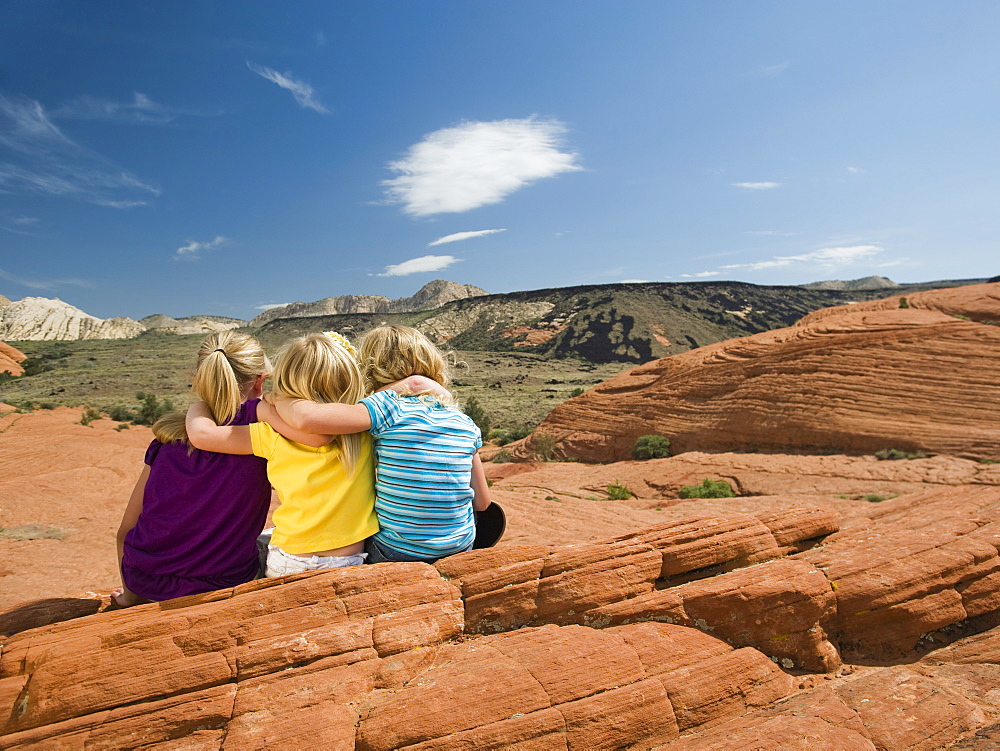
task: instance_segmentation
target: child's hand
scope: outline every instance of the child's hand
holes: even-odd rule
[[[421,375],[412,375],[399,381],[387,385],[379,389],[379,391],[390,389],[404,395],[418,395],[429,394],[441,398],[447,398],[451,397],[450,392],[440,384],[432,379]]]

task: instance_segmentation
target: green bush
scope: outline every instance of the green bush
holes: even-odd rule
[[[609,500],[627,500],[633,497],[633,493],[625,486],[617,483],[606,485],[606,492]]]
[[[492,421],[489,415],[477,399],[473,396],[466,401],[464,409],[465,414],[478,426],[483,436],[490,436],[490,429]]]
[[[505,450],[500,450],[502,451],[497,452],[492,459],[492,463],[509,463],[513,461],[513,457],[511,453]]]
[[[879,494],[871,493],[863,496],[863,500],[874,503],[881,502],[896,497],[895,495],[890,495],[884,496]]]
[[[669,453],[670,441],[665,437],[658,435],[646,435],[638,438],[632,450],[632,455],[635,459],[644,460],[668,457]]]
[[[123,423],[132,422],[137,417],[134,411],[123,405],[115,405],[107,409],[107,413],[111,420]]]
[[[92,407],[86,407],[80,419],[80,424],[87,426],[89,426],[93,421],[101,419],[101,415],[100,411]]]
[[[899,309],[907,309],[911,307],[908,302],[907,297],[903,296],[899,298]]]
[[[175,411],[174,403],[169,399],[160,400],[152,393],[147,394],[140,392],[135,395],[141,404],[138,412],[134,417],[133,422],[138,425],[145,425],[152,426],[162,415]]]
[[[552,436],[545,434],[538,434],[532,442],[535,453],[544,461],[548,462],[552,459],[556,446],[556,439]]]
[[[884,449],[876,452],[875,457],[880,460],[910,460],[924,458],[928,457],[925,453],[921,451],[911,453],[898,449]]]
[[[577,387],[572,390],[569,395],[569,398],[574,398],[581,395],[585,392],[585,389],[581,387]]]
[[[684,499],[697,498],[707,499],[712,498],[727,498],[736,496],[735,492],[728,482],[719,480],[712,480],[705,478],[700,485],[684,486],[679,490],[679,496]]]

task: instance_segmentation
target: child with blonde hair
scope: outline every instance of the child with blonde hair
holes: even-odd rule
[[[221,426],[210,417],[208,405],[196,402],[188,410],[187,429],[192,444],[200,448],[234,454],[251,454],[266,459],[266,473],[281,503],[272,515],[274,527],[267,554],[266,575],[271,577],[304,571],[356,565],[365,562],[364,541],[378,530],[374,509],[374,461],[368,434],[323,436],[324,446],[308,446],[265,405],[258,414],[265,421],[243,426]],[[279,354],[271,388],[275,397],[320,404],[353,405],[366,394],[365,383],[349,342],[339,335],[311,334],[290,341]]]
[[[153,426],[154,438],[145,455],[145,466],[130,497],[117,536],[118,557],[123,586],[112,593],[118,605],[127,606],[231,587],[255,579],[260,571],[256,539],[265,524],[271,493],[264,460],[253,456],[236,456],[197,450],[189,444],[182,412],[161,417]],[[258,340],[246,334],[227,331],[209,335],[199,347],[193,386],[213,424],[245,426],[256,421],[264,379],[270,371],[270,363]],[[325,438],[301,433],[300,440],[319,443]]]
[[[447,390],[449,379],[446,361],[435,345],[416,329],[402,326],[380,326],[365,333],[361,340],[361,366],[372,393],[357,405],[323,404],[305,398],[288,398],[276,393],[275,406],[282,419],[298,430],[327,434],[368,430],[374,439],[376,462],[375,508],[380,530],[365,543],[369,563],[388,561],[432,561],[472,548],[476,532],[474,511],[484,511],[492,501],[477,450],[482,444],[480,431],[470,418],[456,408],[454,398]]]

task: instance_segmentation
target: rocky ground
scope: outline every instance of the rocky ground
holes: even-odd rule
[[[172,603],[106,613],[108,590],[115,585],[114,532],[150,436],[147,428],[120,430],[108,419],[81,426],[78,408],[0,417],[1,581],[0,717],[2,746],[257,748],[299,742],[333,748],[944,748],[985,748],[1000,741],[1000,628],[1000,467],[952,457],[879,462],[873,457],[693,453],[648,462],[487,464],[495,496],[508,511],[509,531],[500,547],[449,558],[435,566],[395,564],[259,583]],[[732,499],[680,500],[676,488],[706,478],[729,480],[746,495]],[[627,486],[636,496],[625,501],[606,498],[608,484]]]
[[[109,419],[82,426],[80,408],[0,416],[0,747],[66,747],[259,748],[308,745],[336,749],[920,749],[1000,747],[1000,471],[994,416],[1000,403],[995,353],[1000,284],[821,312],[791,329],[761,334],[648,364],[564,403],[531,439],[503,450],[525,459],[538,454],[540,432],[556,438],[555,457],[602,449],[612,458],[626,453],[637,431],[664,433],[683,451],[672,458],[599,464],[568,462],[487,463],[495,498],[508,512],[508,532],[501,545],[425,564],[382,564],[254,582],[228,590],[120,611],[108,610],[107,591],[115,585],[114,532],[149,438],[149,429],[119,430]],[[775,449],[795,437],[805,435],[794,453],[724,451],[724,436],[755,436]],[[679,490],[707,479],[727,481],[740,494],[732,499],[683,500]],[[867,448],[903,448],[914,457],[879,461]],[[695,428],[685,435],[671,429],[676,414]],[[794,422],[795,430],[769,419],[780,412]],[[804,451],[819,436],[826,451]]]

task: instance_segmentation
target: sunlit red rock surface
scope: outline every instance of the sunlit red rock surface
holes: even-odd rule
[[[971,425],[965,450],[910,460],[880,461],[871,455],[689,452],[665,459],[609,463],[486,463],[495,499],[507,510],[508,531],[500,546],[425,564],[382,564],[254,582],[229,590],[121,611],[109,611],[107,593],[116,583],[114,533],[150,436],[148,429],[117,430],[109,419],[80,426],[80,409],[0,415],[0,748],[118,748],[551,749],[984,749],[1000,746],[1000,464],[985,462],[988,444],[969,410],[926,418],[945,422],[934,440],[950,446],[963,419]],[[936,342],[971,341],[963,326],[988,343],[997,327],[946,317],[917,294],[900,310],[898,298],[879,309],[825,313],[799,327],[803,344],[829,336],[866,336],[882,362],[884,399],[900,390],[903,353],[925,352],[915,329]],[[989,411],[998,366],[983,361],[980,376],[937,386],[936,398]],[[875,376],[852,380],[864,347],[820,355],[806,347],[798,355],[871,389]],[[706,479],[726,480],[742,495],[729,499],[681,500],[679,489]],[[997,284],[947,303],[986,319]],[[756,351],[753,336],[707,357],[754,372],[738,352]],[[792,369],[774,377],[776,399],[788,398]],[[916,448],[898,431],[881,448]],[[955,366],[928,371],[928,380],[944,383]],[[633,498],[609,500],[610,485],[626,486]],[[906,409],[929,409],[930,397],[920,394]],[[845,335],[845,315],[863,323]],[[923,418],[916,410],[893,429]],[[829,419],[834,438],[845,428]]]
[[[913,294],[902,309],[900,297],[819,311],[791,327],[723,342],[647,363],[612,379],[554,409],[536,432],[558,440],[556,455],[594,462],[628,458],[637,436],[658,433],[671,439],[674,451],[747,451],[870,452],[890,448],[1000,460],[1000,433],[995,426],[1000,411],[1000,293],[1000,284],[995,283]],[[538,444],[531,437],[518,453],[525,455]]]
[[[26,359],[25,355],[15,348],[3,342],[0,342],[0,372],[7,372],[15,376],[21,375],[24,371],[20,363]]]

